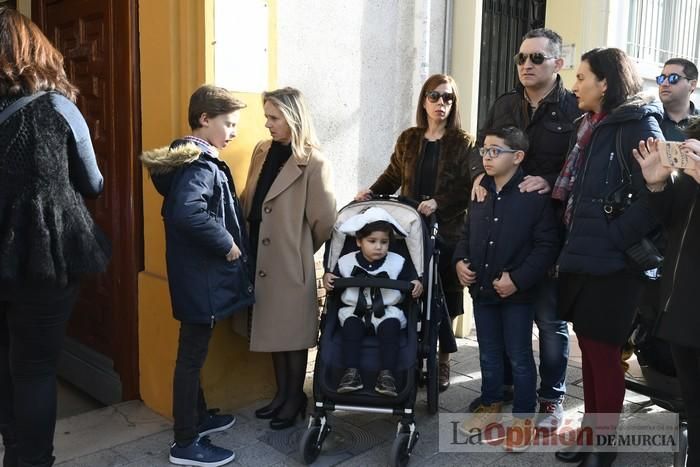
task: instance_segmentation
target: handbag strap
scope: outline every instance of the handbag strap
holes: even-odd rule
[[[619,164],[627,183],[630,184],[632,181],[632,174],[626,159],[623,154],[622,141],[622,134],[623,128],[621,125],[616,132],[616,153]]]
[[[36,99],[47,93],[44,91],[40,91],[30,95],[21,97],[14,102],[9,106],[2,112],[0,114],[0,125],[16,112],[30,103]]]

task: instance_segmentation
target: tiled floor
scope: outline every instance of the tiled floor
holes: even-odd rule
[[[93,467],[110,466],[148,467],[168,466],[167,451],[171,440],[170,421],[153,413],[138,402],[130,402],[62,420],[58,424],[56,438],[56,453],[59,467]],[[335,413],[329,417],[333,430],[324,443],[322,453],[314,466],[382,466],[387,464],[396,429],[397,418],[378,414]],[[258,467],[299,466],[302,458],[298,452],[299,441],[305,430],[305,424],[299,423],[293,428],[277,432],[269,430],[267,424],[254,418],[253,411],[267,401],[261,401],[236,412],[238,420],[232,429],[211,436],[214,443],[235,450],[237,458],[232,466]],[[421,436],[412,455],[410,466],[566,466],[555,460],[552,453],[530,451],[522,454],[508,454],[498,450],[485,453],[462,453],[440,452],[438,448],[438,416],[427,415],[425,392],[420,390],[416,407],[416,420]],[[470,401],[479,394],[480,382],[478,352],[473,334],[470,338],[459,340],[460,350],[454,357],[452,387],[440,397],[440,413],[463,412]],[[574,337],[568,373],[568,395],[565,405],[568,417],[579,418],[583,409],[580,357]],[[615,466],[672,466],[671,453],[623,453],[618,456]],[[642,396],[627,392],[624,412],[640,413],[661,410]],[[532,340],[536,350],[538,344],[535,333]],[[311,393],[309,373],[306,392]]]

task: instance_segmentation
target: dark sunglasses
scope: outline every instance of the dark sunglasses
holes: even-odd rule
[[[679,82],[681,78],[685,79],[689,81],[692,80],[687,77],[675,73],[668,74],[670,75],[661,74],[656,77],[656,81],[658,85],[662,85],[667,78],[670,85],[674,85]]]
[[[442,93],[435,91],[430,91],[425,94],[426,98],[432,103],[437,103],[441,97],[445,104],[451,104],[455,98],[455,94],[446,92]]]
[[[532,63],[536,65],[540,65],[546,60],[557,58],[552,56],[547,56],[542,53],[533,53],[529,54],[521,53],[516,54],[513,58],[517,65],[524,65],[529,57]]]

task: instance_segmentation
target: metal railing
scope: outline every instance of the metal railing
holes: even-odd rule
[[[642,62],[657,65],[663,64],[667,60],[674,57],[685,58],[695,63],[700,63],[700,0],[629,0],[629,26],[627,38],[627,53]]]

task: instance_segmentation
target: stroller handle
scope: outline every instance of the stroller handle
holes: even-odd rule
[[[420,204],[420,202],[411,198],[401,195],[374,194],[371,195],[371,200],[390,200],[399,202],[410,206],[416,210]],[[433,211],[429,216],[425,216],[428,220],[429,225],[435,225],[437,221],[435,213]]]
[[[404,292],[410,292],[413,287],[413,283],[406,281],[394,280],[385,278],[363,277],[352,277],[346,278],[338,277],[333,281],[334,291],[341,291],[349,287],[370,288],[381,288],[397,290]]]
[[[414,209],[417,209],[419,202],[411,198],[402,195],[380,194],[374,194],[370,195],[372,200],[392,200],[397,201],[410,206]]]

